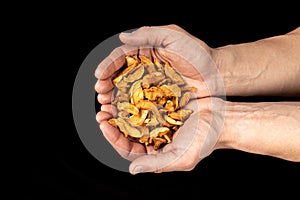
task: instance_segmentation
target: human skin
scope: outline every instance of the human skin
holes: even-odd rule
[[[297,79],[300,75],[300,28],[284,35],[264,39],[252,42],[215,48],[211,48],[202,41],[192,36],[176,25],[158,27],[144,27],[130,34],[121,34],[119,39],[129,46],[118,49],[98,66],[95,74],[98,79],[95,88],[98,93],[98,100],[102,105],[101,109],[96,118],[104,135],[108,140],[124,158],[131,160],[130,171],[133,175],[139,172],[148,172],[181,171],[193,169],[198,162],[216,149],[229,148],[264,155],[272,156],[291,161],[300,161],[300,106],[298,102],[235,103],[209,97],[215,95],[223,95],[223,90],[219,86],[224,86],[227,95],[238,96],[263,95],[290,96],[300,96],[300,83]],[[172,65],[186,67],[181,73],[186,81],[200,88],[200,92],[196,94],[196,98],[190,102],[202,105],[195,116],[199,115],[200,120],[198,126],[194,128],[197,133],[188,151],[184,153],[184,139],[180,140],[176,138],[161,151],[155,152],[149,148],[145,148],[140,144],[129,142],[119,131],[108,124],[107,120],[112,117],[112,108],[110,104],[113,87],[111,80],[116,71],[124,64],[124,55],[128,53],[133,54],[137,53],[136,49],[127,50],[134,46],[153,45],[160,45],[172,51],[165,51],[161,49],[154,51],[147,49],[140,51],[145,55],[167,59]],[[192,45],[196,49],[195,43],[202,48],[199,53],[208,53],[215,63],[222,80],[223,85],[214,82],[215,74],[210,72],[208,67],[200,68],[207,77],[191,76],[187,69],[190,69],[189,63],[179,64],[182,60],[172,52],[189,55],[175,47],[187,44]],[[190,39],[182,43],[177,39],[178,35],[169,34],[171,30],[188,35]],[[193,125],[197,118],[188,119],[181,129],[182,135],[192,137],[183,131],[185,126]],[[198,60],[203,66],[210,66],[210,61],[202,58]],[[206,88],[205,82],[213,82],[218,87]],[[216,131],[209,135],[208,127],[212,127]],[[213,137],[209,143],[205,143],[206,137]],[[217,123],[213,123],[211,119],[222,119]],[[106,62],[115,58],[119,58],[112,62]],[[113,56],[114,53],[121,56],[117,57]],[[203,153],[203,149],[210,149]],[[110,66],[103,70],[105,65]],[[176,161],[170,162],[173,157]],[[194,51],[193,57],[198,51]]]
[[[271,156],[291,161],[300,161],[300,102],[266,102],[252,103],[230,102],[226,101],[225,124],[215,149],[224,148],[236,149],[247,152]]]
[[[139,53],[132,46],[161,46],[164,47],[155,51],[147,50],[140,51],[148,56],[158,57],[162,60],[168,60],[183,76],[187,82],[198,86],[198,90],[197,97],[213,96],[217,95],[238,96],[249,96],[254,95],[263,96],[300,96],[300,82],[298,77],[300,76],[300,27],[286,34],[263,39],[252,42],[225,46],[217,48],[211,48],[201,40],[191,35],[176,25],[168,25],[170,26],[152,27],[143,27],[129,34],[120,34],[121,41],[128,45],[115,50],[110,56],[101,63],[95,73],[96,76],[99,80],[95,87],[99,94],[100,103],[106,103],[110,101],[113,85],[110,80],[113,73],[124,64],[124,57],[115,55],[124,55],[132,49],[131,54]],[[202,77],[194,77],[193,66],[177,56],[180,55],[202,66],[200,70]],[[215,70],[210,66],[213,61],[217,69]],[[113,64],[109,63],[113,57],[117,57]],[[103,72],[104,65],[110,65],[108,69]],[[210,84],[211,88],[206,88],[204,83]],[[206,57],[212,57],[211,61]]]
[[[266,96],[300,96],[300,31],[300,27],[286,34],[272,37],[252,42],[225,46],[223,47],[212,49],[212,56],[214,61],[215,61],[224,82],[226,93],[229,96],[249,96],[253,95]]]
[[[160,151],[154,151],[150,148],[145,148],[140,144],[131,142],[126,138],[115,128],[109,125],[107,121],[112,115],[105,105],[105,111],[102,111],[97,114],[97,120],[103,133],[106,138],[124,158],[132,161],[129,169],[132,174],[143,172],[151,172],[188,171],[193,169],[202,159],[211,154],[214,150],[221,149],[233,149],[262,155],[271,156],[282,159],[296,162],[300,162],[300,102],[272,102],[250,103],[230,102],[217,98],[208,97],[190,101],[192,104],[197,104],[199,108],[197,113],[187,120],[173,141]]]

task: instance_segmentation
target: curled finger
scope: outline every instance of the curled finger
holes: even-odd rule
[[[136,47],[125,45],[123,45],[113,50],[109,55],[109,56],[104,59],[98,66],[95,72],[95,77],[102,80],[102,79],[106,79],[110,77],[117,71],[125,64],[125,57],[128,55],[132,55],[137,54],[138,50]]]

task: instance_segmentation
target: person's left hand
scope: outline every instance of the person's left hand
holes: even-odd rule
[[[225,94],[222,81],[212,57],[213,48],[211,48],[201,40],[193,36],[181,28],[175,25],[169,25],[167,26],[142,27],[131,33],[123,33],[119,35],[119,39],[125,44],[116,48],[100,63],[95,71],[95,77],[98,79],[95,85],[95,89],[98,94],[98,99],[101,104],[107,104],[111,103],[112,95],[114,88],[112,81],[113,78],[126,63],[125,56],[142,55],[152,60],[156,58],[163,63],[168,62],[181,76],[185,82],[187,87],[198,85],[194,97],[199,98],[216,95],[219,96]]]

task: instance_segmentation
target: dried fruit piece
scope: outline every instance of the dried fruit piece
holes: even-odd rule
[[[118,117],[107,120],[111,125],[119,129],[122,134],[133,142],[138,142],[147,146],[151,144],[156,151],[165,144],[172,142],[173,135],[190,115],[193,111],[183,107],[189,102],[192,92],[196,92],[197,88],[193,87],[182,87],[185,83],[183,78],[172,68],[168,62],[162,63],[155,57],[152,62],[147,56],[138,55],[126,57],[127,68],[120,72],[113,80],[117,90],[114,99],[112,103],[117,105]]]
[[[165,65],[165,72],[166,76],[167,76],[173,81],[177,84],[180,85],[184,85],[185,83],[181,76],[180,75],[176,73],[174,69],[172,68],[168,62],[166,62]]]
[[[154,65],[154,63],[149,59],[145,56],[141,55],[139,55],[139,56],[141,63],[149,66],[150,65]]]
[[[155,138],[159,136],[160,137],[163,135],[167,134],[170,130],[169,128],[165,127],[160,127],[156,128],[150,132],[150,137]]]
[[[134,115],[137,115],[139,113],[139,109],[135,106],[132,104],[128,102],[118,102],[117,105],[117,109],[121,111],[126,111]]]
[[[137,105],[139,102],[140,101],[144,99],[144,94],[141,84],[138,82],[137,81],[138,84],[133,85],[133,87],[130,93],[130,100],[132,104]]]
[[[115,127],[118,127],[117,123],[117,119],[116,118],[112,118],[108,120],[108,123]]]
[[[143,125],[144,122],[147,116],[149,111],[147,110],[141,110],[139,114],[137,115],[133,115],[129,117],[131,123],[135,125]]]
[[[138,60],[137,56],[129,57],[131,56],[126,56],[126,60],[127,64],[128,67],[120,73],[119,73],[117,77],[114,78],[113,83],[115,84],[122,80],[123,77],[132,70],[139,65],[140,61]]]
[[[124,79],[123,77],[124,81],[129,82],[133,82],[141,78],[144,73],[144,66],[139,66],[138,69],[136,69],[133,73],[128,75],[128,77],[124,77]]]
[[[168,85],[165,87],[169,88],[167,89],[171,91],[173,95],[171,96],[177,97],[181,97],[181,90],[177,84],[170,84],[172,85]]]
[[[154,146],[152,147],[156,150],[160,148],[158,147],[162,146],[160,145],[167,142],[167,140],[163,138],[153,138],[154,142]]]
[[[189,92],[185,92],[180,100],[179,105],[181,107],[185,106],[189,101],[191,96],[191,92],[187,91]]]
[[[171,112],[167,115],[170,117],[176,120],[182,121],[188,118],[193,111],[192,110],[184,109],[180,109],[182,110],[178,110],[177,112]]]
[[[165,109],[169,112],[174,112],[175,110],[175,106],[173,102],[174,101],[168,100],[167,101],[165,105]]]
[[[166,121],[171,124],[174,125],[179,125],[179,126],[183,124],[183,122],[181,121],[177,121],[168,116],[165,116]]]
[[[156,116],[152,114],[150,118],[146,119],[145,121],[147,128],[149,126],[153,126],[154,127],[158,125],[159,125],[159,120],[158,122],[157,117],[154,117]]]
[[[151,101],[155,101],[160,98],[163,98],[164,97],[164,93],[163,90],[155,86],[152,86],[152,87],[144,89],[143,91],[146,99],[150,100]]]
[[[165,79],[165,77],[163,73],[161,72],[153,72],[150,74],[148,74],[144,76],[142,80],[143,80],[142,83],[143,88],[148,88],[152,85],[154,85]]]

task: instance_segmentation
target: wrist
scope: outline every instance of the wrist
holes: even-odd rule
[[[215,149],[237,149],[237,145],[240,137],[237,131],[234,130],[233,127],[236,116],[236,115],[233,114],[234,108],[234,103],[232,102],[227,101],[226,100],[225,105],[224,124],[220,134],[220,136],[218,140],[216,146],[215,144]]]
[[[241,150],[248,150],[249,146],[254,142],[252,140],[256,138],[255,134],[259,133],[257,129],[257,125],[261,124],[265,103],[248,103],[232,102],[226,101],[226,106],[224,118],[224,125],[217,143],[216,148],[221,149],[223,148]],[[272,119],[272,117],[263,117],[264,123],[268,123],[267,121]]]
[[[216,48],[212,50],[212,58],[216,65],[219,74],[223,82],[224,89],[227,96],[239,96],[248,95],[247,92],[249,89],[254,87],[250,85],[253,83],[254,79],[249,72],[243,65],[241,61],[239,49],[243,48],[244,44],[240,44],[238,45],[229,45],[222,47]]]
[[[250,103],[226,102],[225,122],[218,141],[214,149],[223,149],[225,148],[238,150],[253,153],[281,158],[288,160],[296,161],[300,161],[300,128],[299,124],[300,120],[300,102],[272,102]]]

